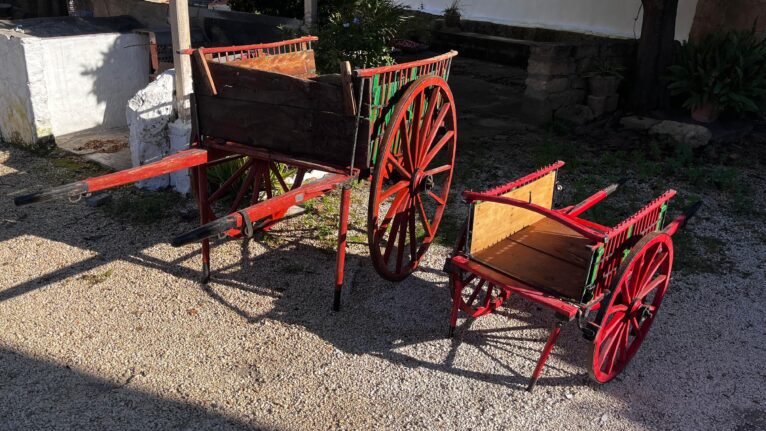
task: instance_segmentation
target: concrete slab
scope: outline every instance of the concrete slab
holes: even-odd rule
[[[92,161],[114,171],[131,168],[132,164],[128,142],[129,131],[126,127],[116,129],[92,129],[56,137],[56,143],[58,147],[68,152],[85,157],[88,161]]]

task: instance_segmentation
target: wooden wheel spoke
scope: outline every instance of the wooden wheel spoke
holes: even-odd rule
[[[428,166],[433,160],[439,152],[454,136],[455,132],[450,130],[444,135],[434,147],[430,149],[424,158],[419,163],[420,168],[425,170]]]
[[[249,168],[248,174],[246,178],[242,184],[235,199],[230,208],[230,213],[236,211],[239,207],[246,192],[250,188],[257,170],[258,166],[256,165]]]
[[[284,180],[277,166],[274,162],[270,162],[270,168],[280,185],[282,187],[283,193],[288,193],[289,189]]]
[[[652,276],[657,272],[668,257],[668,253],[658,253],[651,259],[647,265],[647,269],[642,273],[641,281],[639,287],[643,286],[648,283]]]
[[[471,295],[465,303],[470,307],[471,306],[472,306],[486,281],[482,279],[477,285]]]
[[[421,197],[417,194],[415,198],[417,202],[418,209],[424,229],[428,238],[433,237],[433,233]]]
[[[630,287],[631,282],[629,279],[628,281],[622,284],[621,284],[619,293],[621,298],[622,298],[624,304],[630,304],[632,301],[630,295],[628,291]],[[634,275],[636,274],[631,274]]]
[[[441,125],[444,121],[452,106],[450,102],[445,102],[441,107],[435,121],[431,123],[428,137],[425,141],[425,144],[428,148],[435,139]],[[428,166],[422,162],[418,165],[423,166]]]
[[[389,225],[389,222],[397,216],[398,216],[400,207],[406,202],[406,198],[408,194],[406,190],[402,190],[395,198],[379,227],[378,236],[379,236],[378,240],[382,238],[386,231]]]
[[[407,122],[403,120],[400,123],[399,129],[400,128],[399,134],[400,138],[400,146],[402,154],[403,154],[404,164],[407,170],[414,171],[414,164],[411,158],[410,150],[409,149],[411,144],[409,137],[409,130]]]
[[[631,319],[631,323],[633,326],[635,330],[637,338],[638,337],[642,337],[643,333],[640,325],[637,318],[636,317],[632,317]]]
[[[431,191],[428,191],[428,195],[438,203],[441,205],[445,205],[446,204],[445,200],[441,197],[437,195]]]
[[[418,164],[422,159],[431,143],[428,139],[433,126],[433,118],[440,93],[439,89],[434,89],[429,99],[427,111],[423,122],[424,126],[421,132],[421,137],[420,139],[422,143],[419,153],[417,157]]]
[[[407,189],[410,185],[409,181],[403,180],[395,184],[390,187],[381,194],[379,203],[383,203],[391,196],[400,191]]]
[[[606,373],[611,373],[614,368],[615,361],[617,356],[619,352],[620,341],[623,333],[625,329],[625,325],[619,325],[619,329],[615,335],[612,339],[610,339],[609,343],[604,359],[609,361],[607,363]]]
[[[260,199],[260,192],[261,188],[262,176],[260,172],[261,167],[261,163],[257,163],[253,166],[256,171],[254,176],[252,196],[251,197],[251,205],[257,203]]]
[[[621,325],[623,316],[621,313],[618,317],[616,314],[613,318],[608,324],[607,326],[601,329],[604,333],[603,338],[606,339],[612,336],[615,330]]]
[[[482,306],[484,308],[488,308],[490,305],[492,298],[492,293],[494,289],[494,285],[490,283],[487,286],[487,288]]]
[[[424,175],[429,176],[436,175],[443,172],[448,171],[452,169],[452,165],[444,165],[424,172]]]
[[[386,159],[400,175],[407,180],[411,180],[411,173],[406,170],[397,159],[396,156],[391,155]]]
[[[401,213],[397,213],[397,214],[394,218],[386,245],[385,250],[383,257],[385,263],[388,264],[390,257],[391,253],[393,250],[399,231],[399,226],[401,222]],[[385,230],[382,231],[385,233]]]
[[[651,292],[666,281],[667,277],[665,275],[661,275],[649,282],[647,282],[637,296],[638,299],[642,300],[648,296]]]
[[[231,177],[226,180],[213,194],[209,196],[208,201],[212,203],[220,198],[233,183],[244,174],[245,170],[249,169],[254,163],[254,160],[251,159],[244,164],[234,172]]]
[[[409,206],[400,214],[402,219],[399,224],[400,230],[398,240],[397,252],[396,271],[400,272],[402,268],[405,245],[406,238],[407,224],[407,219],[409,211]]]

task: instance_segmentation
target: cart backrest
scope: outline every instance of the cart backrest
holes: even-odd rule
[[[314,52],[311,44],[318,38],[311,36],[301,38],[272,43],[214,48],[206,48],[200,49],[208,62],[223,63],[233,66],[251,69],[256,69],[284,74],[305,79],[316,77],[316,66]]]
[[[490,202],[474,202],[471,207],[469,245],[469,253],[473,255],[495,244],[544,218],[541,214],[514,206]],[[485,193],[506,197],[532,203],[548,209],[552,209],[554,191],[556,186],[557,170],[560,165],[556,164],[543,169],[529,176],[492,190]]]

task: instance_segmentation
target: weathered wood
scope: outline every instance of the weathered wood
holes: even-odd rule
[[[267,71],[284,74],[301,78],[310,78],[316,76],[316,68],[314,52],[313,50],[300,51],[275,55],[265,55],[257,57],[228,62],[226,64],[237,67]]]
[[[256,102],[343,114],[343,105],[342,92],[340,88],[329,84],[261,70],[240,68],[229,65],[209,62],[208,66],[220,97],[232,99]],[[203,72],[195,66],[195,81],[202,78],[198,78]]]
[[[344,113],[347,115],[352,116],[356,115],[356,103],[353,90],[352,71],[350,62],[346,61],[343,61],[340,66],[341,74],[340,72],[343,93]]]
[[[199,49],[194,52],[193,57],[194,57],[196,65],[200,72],[201,81],[203,85],[207,91],[205,94],[212,95],[217,95],[217,90],[209,69],[208,64]]]
[[[550,219],[542,219],[472,256],[476,260],[503,273],[530,285],[548,291],[553,291],[567,297],[579,300],[587,283],[589,265],[594,251],[590,247],[593,243],[572,230]]]
[[[470,251],[472,255],[503,240],[509,236],[532,224],[544,218],[543,215],[521,208],[509,205],[490,202],[477,203],[474,207],[472,219]],[[517,188],[503,195],[503,196],[527,202],[531,202],[549,209],[552,207],[552,200],[556,176],[556,172],[554,171],[526,185]]]
[[[230,140],[238,143],[276,151],[299,158],[304,157],[310,160],[317,161],[344,168],[349,165],[355,126],[355,118],[327,112],[249,100],[233,99],[223,96],[223,90],[219,96],[197,95],[200,130],[202,134]],[[368,124],[363,120],[357,142],[356,167],[366,167],[368,148],[367,136]]]
[[[180,51],[191,48],[191,43],[187,0],[171,0],[169,10],[169,17],[174,55],[175,81],[175,103],[179,118],[185,122],[189,122],[191,118],[189,96],[192,91],[190,56],[180,54]]]

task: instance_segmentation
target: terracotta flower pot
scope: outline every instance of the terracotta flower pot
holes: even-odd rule
[[[702,105],[691,111],[691,115],[694,120],[703,123],[711,123],[717,120],[719,113],[718,107],[714,103],[710,102],[707,102]]]

